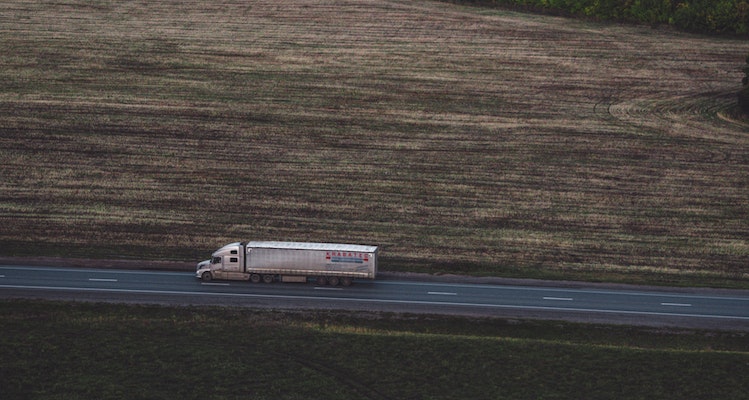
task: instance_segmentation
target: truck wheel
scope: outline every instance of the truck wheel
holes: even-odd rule
[[[328,279],[328,283],[332,286],[336,286],[340,283],[340,279],[337,277],[331,277]]]
[[[352,285],[353,281],[352,278],[348,277],[345,277],[341,279],[341,283],[344,287],[348,287]]]
[[[274,280],[274,276],[269,274],[267,274],[262,276],[262,279],[264,283],[272,283]]]
[[[258,274],[251,274],[250,279],[252,283],[259,283],[261,280],[262,279],[260,275]]]
[[[321,286],[325,286],[327,283],[327,279],[328,278],[320,276],[322,277],[317,277],[316,282],[317,285]]]
[[[203,281],[210,282],[212,279],[212,274],[208,271],[202,273],[201,278]]]

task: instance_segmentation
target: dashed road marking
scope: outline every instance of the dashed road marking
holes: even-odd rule
[[[686,303],[673,303],[663,302],[665,303],[661,303],[661,305],[665,306],[684,307],[690,307],[693,305]]]

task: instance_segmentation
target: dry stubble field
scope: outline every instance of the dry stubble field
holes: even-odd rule
[[[416,0],[107,1],[0,1],[0,255],[182,260],[193,263],[224,243],[239,240],[343,241],[382,245],[382,269],[422,272],[746,286],[749,278],[749,126],[731,120],[749,43],[738,40],[700,37],[644,27],[609,25]]]

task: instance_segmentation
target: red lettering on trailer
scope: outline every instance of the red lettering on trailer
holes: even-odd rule
[[[342,251],[326,251],[326,260],[331,260],[332,257],[341,257],[358,258],[364,261],[369,261],[369,255],[366,253],[340,252]]]

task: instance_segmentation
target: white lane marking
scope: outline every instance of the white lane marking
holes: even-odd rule
[[[597,309],[569,307],[533,306],[483,303],[466,303],[431,301],[355,298],[316,297],[292,295],[270,295],[243,293],[226,293],[167,290],[145,290],[68,287],[14,285],[4,285],[0,284],[0,288],[63,291],[98,292],[107,293],[135,293],[156,295],[205,296],[243,298],[254,298],[319,301],[323,300],[347,302],[418,305],[434,305],[489,308],[496,309],[524,309],[554,311],[569,311],[600,313],[605,314],[646,315],[688,317],[708,318],[732,320],[744,320],[749,321],[749,315],[745,316],[720,315],[716,314],[701,314],[666,312],[658,312],[627,310]]]
[[[36,267],[0,265],[0,270],[28,270],[54,272],[85,272],[98,273],[104,271],[113,274],[127,274],[150,275],[180,275],[184,276],[189,275],[195,276],[195,272],[174,272],[135,270],[109,269],[105,268],[75,268],[53,267]]]
[[[687,293],[639,292],[626,290],[622,291],[599,289],[572,289],[541,287],[512,286],[499,284],[455,284],[397,281],[376,281],[376,285],[419,286],[427,286],[453,288],[488,289],[503,290],[522,290],[555,292],[597,294],[632,296],[659,297],[689,299],[733,300],[734,301],[749,302],[749,297],[739,297],[735,295],[720,296],[716,295],[703,295],[692,293]],[[0,265],[0,270],[4,271],[13,270],[63,272],[102,272],[102,269],[84,268],[46,267],[42,266],[36,267],[17,265]],[[160,271],[126,270],[117,269],[106,271],[113,274],[163,275],[168,276],[194,277],[194,272],[172,272]]]
[[[25,289],[111,293],[136,293],[145,294],[189,296],[205,296],[247,298],[298,300],[307,300],[318,301],[323,300],[351,302],[391,304],[457,306],[517,310],[571,311],[589,312],[607,314],[646,315],[654,315],[672,317],[685,317],[708,318],[749,321],[749,316],[735,315],[703,314],[687,314],[668,312],[599,309],[591,308],[563,307],[531,306],[504,304],[478,303],[456,303],[441,301],[397,300],[336,297],[322,297],[243,293],[190,292],[179,290],[113,289],[55,286],[0,285],[0,288],[15,289]]]
[[[324,290],[335,291],[339,291],[343,290],[343,288],[329,287],[314,287],[314,290]]]
[[[118,282],[118,280],[116,279],[95,278],[90,278],[87,280],[95,282]]]
[[[0,278],[5,278],[5,275],[0,275]]]
[[[210,286],[230,286],[230,284],[228,283],[211,283],[201,282],[201,285]]]
[[[686,303],[674,303],[662,302],[661,305],[666,306],[685,307],[690,307],[693,305]]]
[[[435,292],[431,291],[426,293],[429,295],[438,295],[453,296],[457,296],[457,293],[453,292]]]
[[[564,297],[543,297],[544,300],[563,301],[572,301],[573,299],[574,298]]]
[[[579,293],[629,296],[658,297],[690,299],[703,299],[726,300],[745,301],[749,302],[749,297],[709,295],[703,295],[691,293],[644,292],[640,292],[625,290],[582,289],[572,289],[541,287],[515,286],[500,284],[495,285],[485,284],[450,284],[404,281],[376,281],[377,285],[419,286],[427,286],[451,288],[487,289],[496,290],[521,291],[533,291],[556,292],[567,294],[574,294]]]

